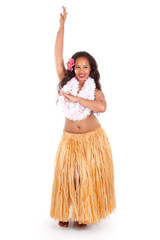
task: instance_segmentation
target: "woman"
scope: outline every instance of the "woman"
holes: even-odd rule
[[[106,134],[94,113],[101,113],[105,112],[107,104],[99,81],[100,76],[95,59],[88,52],[78,52],[74,54],[67,64],[67,69],[65,69],[63,58],[63,44],[64,26],[67,14],[65,6],[63,9],[63,15],[60,16],[60,27],[57,34],[55,45],[55,57],[56,69],[59,80],[58,88],[59,93],[56,99],[62,103],[65,116],[65,123],[62,136],[56,154],[56,164],[55,168],[51,199],[50,216],[55,219],[59,220],[59,226],[68,227],[69,221],[69,210],[71,206],[72,220],[80,227],[90,224],[100,222],[100,219],[105,218],[115,210],[116,206],[116,201],[114,187],[114,173],[111,148]]]

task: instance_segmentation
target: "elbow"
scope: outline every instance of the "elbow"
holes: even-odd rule
[[[107,103],[105,101],[102,106],[101,113],[102,111],[102,113],[106,111],[107,107]]]

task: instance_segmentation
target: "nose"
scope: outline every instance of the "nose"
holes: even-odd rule
[[[80,73],[84,73],[85,72],[83,68],[80,68],[79,71]]]

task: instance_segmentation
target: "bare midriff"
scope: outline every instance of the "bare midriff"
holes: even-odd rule
[[[93,111],[91,111],[91,114],[87,117],[84,119],[80,121],[75,121],[65,118],[65,122],[64,129],[62,130],[72,133],[85,133],[93,130],[100,125],[100,124],[97,118],[93,113]]]

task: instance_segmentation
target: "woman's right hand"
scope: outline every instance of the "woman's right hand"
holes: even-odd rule
[[[60,20],[59,21],[61,26],[63,24],[64,25],[66,18],[66,17],[68,13],[68,11],[66,14],[66,7],[62,6],[63,10],[63,15],[61,12],[60,15]]]

